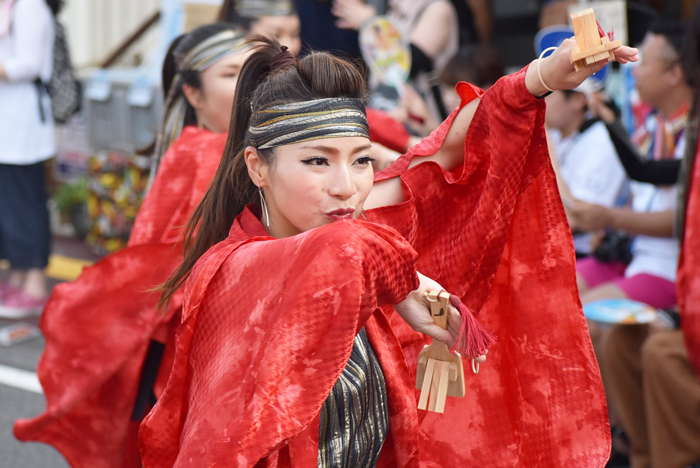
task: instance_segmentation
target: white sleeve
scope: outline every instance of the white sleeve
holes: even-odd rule
[[[15,37],[13,54],[2,62],[9,81],[33,81],[40,76],[45,62],[48,58],[46,47],[46,35],[52,33],[51,23],[52,19],[51,13],[43,3],[39,6],[30,0],[22,0],[17,2],[13,9],[12,33]]]
[[[613,145],[605,129],[602,127],[589,129],[589,138],[583,139],[577,149],[575,156],[583,159],[577,166],[575,173],[570,173],[566,179],[572,194],[575,198],[585,202],[601,205],[607,207],[614,207],[626,180],[626,174],[618,158]]]

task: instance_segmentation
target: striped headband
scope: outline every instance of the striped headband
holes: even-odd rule
[[[236,54],[242,51],[246,45],[246,40],[243,34],[235,30],[225,30],[203,41],[184,56],[176,59],[177,72],[192,71],[202,72],[217,62],[228,56]],[[164,115],[156,139],[156,148],[151,163],[151,168],[149,188],[157,171],[161,158],[170,146],[179,136],[183,129],[187,108],[187,101],[182,91],[183,81],[179,72],[173,81],[168,93],[164,107]]]
[[[266,149],[299,142],[329,138],[354,137],[364,137],[369,138],[369,128],[364,104],[360,99],[352,98],[327,98],[303,102],[277,105],[263,110],[253,112],[249,129],[251,145],[258,149]]]
[[[239,0],[236,5],[235,8],[238,15],[243,18],[259,18],[263,16],[285,16],[297,14],[292,0]]]

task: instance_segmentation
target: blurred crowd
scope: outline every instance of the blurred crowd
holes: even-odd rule
[[[607,394],[613,435],[612,462],[637,468],[682,468],[700,465],[700,386],[684,345],[676,285],[688,185],[698,141],[700,7],[693,2],[629,1],[629,45],[640,47],[641,61],[629,69],[615,65],[610,74],[621,76],[628,72],[634,83],[622,100],[622,87],[606,88],[607,83],[591,78],[575,90],[555,91],[546,97],[546,122],[552,160],[574,241],[580,298],[583,305],[607,299],[632,299],[659,310],[656,320],[646,326],[588,324]],[[274,36],[296,56],[309,49],[326,50],[353,59],[367,72],[375,170],[382,170],[435,129],[460,103],[455,87],[462,80],[486,90],[510,70],[493,42],[494,18],[490,0],[224,0],[218,19],[243,36]],[[55,41],[61,0],[0,0],[0,258],[9,261],[9,280],[0,282],[0,316],[17,318],[40,313],[50,293],[43,270],[48,265],[50,237],[43,163],[55,154],[53,101],[60,100],[55,73],[62,70]],[[169,53],[163,75],[163,94],[169,103],[177,91],[188,104],[184,123],[224,134],[228,131],[235,84],[246,54],[236,55],[202,67],[183,68],[183,59],[205,41],[211,30],[191,45],[178,39]],[[382,45],[363,43],[363,33],[383,17],[401,34],[396,53],[407,53],[410,65],[388,71],[370,60],[368,50]],[[575,0],[543,2],[538,20],[540,28],[569,24],[569,12]],[[154,174],[158,158],[167,147],[167,138],[154,142]]]

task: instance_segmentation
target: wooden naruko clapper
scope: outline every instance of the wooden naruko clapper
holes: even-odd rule
[[[462,359],[459,353],[450,353],[448,346],[441,342],[434,340],[432,344],[426,346],[419,354],[417,370],[416,388],[421,390],[418,406],[419,409],[443,413],[447,396],[458,397],[464,397],[466,392]],[[449,298],[449,294],[445,292],[432,291],[427,294],[430,305],[433,321],[443,329],[447,329],[447,321]]]
[[[615,57],[612,51],[621,46],[621,41],[611,41],[607,36],[601,37],[597,21],[593,9],[590,8],[585,10],[571,15],[571,19],[577,45],[571,55],[571,61],[574,65],[576,71],[580,70],[594,63],[607,58],[612,61]]]

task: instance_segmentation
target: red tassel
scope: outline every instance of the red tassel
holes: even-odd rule
[[[464,358],[475,358],[485,354],[488,348],[496,341],[496,337],[485,329],[476,319],[466,305],[464,305],[458,297],[454,295],[450,295],[450,301],[451,305],[458,309],[462,317],[462,321],[459,334],[455,342],[449,352],[458,351]]]
[[[599,34],[601,38],[605,37],[606,35],[606,34],[602,28],[597,20],[596,21],[597,25]],[[609,38],[612,43],[614,40],[614,30],[611,30],[611,31],[607,33],[607,37]]]
[[[601,38],[605,37],[605,33],[604,31],[597,20],[596,21],[597,25],[599,34]]]

